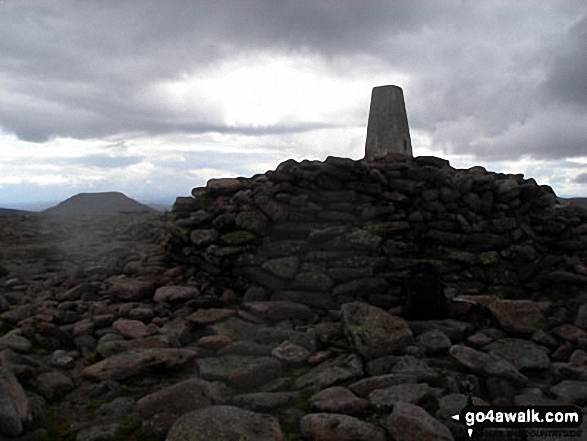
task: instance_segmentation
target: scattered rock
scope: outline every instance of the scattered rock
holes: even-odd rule
[[[203,379],[212,381],[219,380],[237,389],[248,389],[256,387],[278,377],[281,373],[281,364],[275,358],[269,357],[244,356],[234,355],[227,355],[218,357],[202,358],[197,360],[197,364],[199,368],[200,376]]]
[[[207,408],[185,414],[174,423],[167,436],[165,441],[188,441],[192,440],[211,441],[223,440],[228,441],[242,441],[248,439],[258,441],[283,441],[283,436],[277,419],[271,416],[241,409],[231,406],[212,406]]]
[[[373,424],[366,422],[354,417],[342,414],[330,413],[311,413],[303,417],[300,424],[302,434],[316,440],[331,441],[385,441],[385,434],[383,430]]]
[[[358,353],[369,360],[380,356],[399,352],[407,345],[411,343],[413,338],[412,333],[407,323],[404,319],[394,316],[377,307],[361,302],[352,302],[341,306],[343,328]]]
[[[420,407],[412,404],[399,401],[394,406],[393,411],[389,416],[387,420],[387,429],[396,441],[410,441],[414,440],[425,441],[454,441],[454,437],[447,427],[433,417]]]
[[[154,367],[164,367],[168,369],[184,365],[196,357],[196,353],[188,349],[136,349],[120,354],[114,355],[99,362],[83,369],[82,374],[86,377],[98,380],[118,380],[141,374]]]

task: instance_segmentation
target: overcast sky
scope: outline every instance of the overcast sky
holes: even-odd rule
[[[443,157],[459,168],[481,165],[494,172],[523,173],[553,187],[559,196],[587,196],[587,3],[583,0],[369,0],[233,0],[167,1],[151,0],[0,0],[0,207],[29,207],[33,204],[58,202],[79,192],[120,191],[141,201],[169,203],[213,177],[250,176],[273,169],[285,159],[325,159],[328,155],[363,158],[371,88],[391,83],[403,87],[415,156],[432,155]]]

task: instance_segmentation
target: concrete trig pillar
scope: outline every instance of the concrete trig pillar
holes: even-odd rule
[[[402,89],[398,86],[388,85],[373,88],[372,92],[365,148],[365,160],[370,161],[382,159],[390,153],[398,153],[412,156],[412,148],[407,117]]]

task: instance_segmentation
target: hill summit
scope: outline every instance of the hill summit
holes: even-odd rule
[[[120,192],[99,192],[97,193],[80,193],[71,197],[55,206],[44,211],[43,213],[53,215],[88,215],[115,214],[127,212],[151,212],[155,210],[130,198]]]

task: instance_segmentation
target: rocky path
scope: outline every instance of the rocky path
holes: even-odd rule
[[[451,319],[432,321],[407,321],[390,311],[361,302],[349,302],[336,309],[320,309],[290,301],[242,301],[229,289],[184,274],[180,268],[166,266],[162,248],[167,232],[166,220],[155,216],[123,215],[113,218],[95,218],[64,221],[29,218],[1,218],[2,267],[6,270],[0,279],[0,440],[220,440],[383,440],[438,440],[469,439],[464,426],[450,417],[464,407],[470,389],[476,403],[503,405],[571,404],[585,407],[587,394],[587,294],[559,301],[502,300],[492,296],[459,297],[451,307]]]

